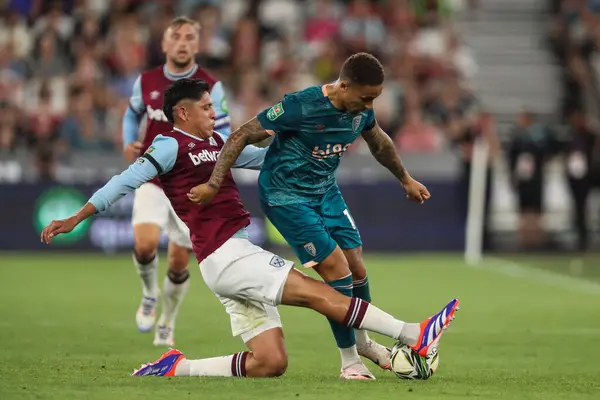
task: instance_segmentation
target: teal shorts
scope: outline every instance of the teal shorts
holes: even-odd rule
[[[309,267],[316,265],[329,256],[338,244],[343,249],[350,249],[362,246],[362,242],[357,227],[339,190],[332,190],[324,195],[320,201],[285,205],[270,205],[265,200],[261,198],[261,206],[266,216],[293,249],[303,265]]]

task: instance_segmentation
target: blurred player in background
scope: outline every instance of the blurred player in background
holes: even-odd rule
[[[157,275],[158,263],[158,249],[162,228],[166,231],[169,240],[168,255],[168,271],[163,286],[163,304],[162,313],[157,325],[153,344],[170,346],[174,345],[174,329],[177,312],[188,287],[189,274],[187,267],[191,245],[188,229],[174,212],[157,179],[154,179],[136,189],[132,219],[134,238],[134,249],[133,260],[142,281],[142,300],[136,314],[136,322],[140,332],[149,332],[154,327],[156,318],[156,307],[160,292]],[[164,91],[175,81],[184,78],[196,78],[204,80],[209,84],[216,114],[215,129],[226,136],[230,133],[229,118],[222,84],[215,79],[195,62],[195,56],[198,52],[200,27],[196,22],[186,17],[178,17],[171,22],[163,37],[162,48],[166,56],[166,64],[142,73],[135,83],[129,105],[123,119],[123,137],[125,157],[131,162],[148,149],[156,136],[160,133],[171,130],[172,126],[162,111]],[[139,135],[141,119],[146,114],[146,129],[144,138],[140,142]]]
[[[269,377],[283,375],[287,366],[287,356],[280,317],[277,308],[279,304],[311,308],[343,326],[367,329],[386,335],[410,346],[421,355],[426,355],[432,347],[436,347],[441,334],[453,319],[459,304],[455,298],[436,314],[420,323],[407,323],[397,319],[365,301],[343,295],[325,284],[309,277],[293,268],[294,263],[250,243],[246,228],[250,222],[249,214],[241,202],[238,189],[230,172],[226,174],[222,187],[210,204],[198,205],[190,201],[190,189],[209,180],[227,137],[213,131],[215,114],[209,92],[209,85],[201,80],[183,79],[174,83],[165,94],[163,111],[175,125],[172,129],[157,136],[148,150],[124,172],[114,177],[91,197],[88,203],[73,216],[64,220],[54,221],[42,231],[41,240],[48,244],[56,235],[71,231],[76,225],[98,212],[105,210],[118,199],[157,176],[176,213],[189,228],[194,249],[204,281],[220,300],[230,315],[233,334],[241,337],[250,350],[226,356],[194,360],[188,360],[179,350],[170,350],[157,360],[135,371],[133,375],[186,376],[230,376]],[[260,169],[267,150],[250,146],[243,149],[233,166],[241,168]]]
[[[338,81],[333,84],[311,87],[285,96],[283,101],[264,111],[234,132],[222,151],[210,181],[192,190],[194,201],[207,203],[217,194],[225,176],[246,145],[259,142],[275,134],[259,177],[260,198],[263,211],[293,249],[305,267],[312,267],[331,287],[348,296],[354,296],[370,303],[371,299],[366,269],[362,255],[362,243],[357,228],[335,180],[335,172],[345,151],[360,134],[366,141],[373,156],[396,176],[410,199],[422,203],[431,196],[426,188],[411,177],[404,167],[389,136],[377,125],[373,109],[373,101],[381,94],[384,77],[384,69],[380,62],[370,54],[358,53],[347,59],[342,68]],[[359,356],[365,357],[385,369],[390,369],[390,350],[370,339],[365,331],[353,329],[330,320],[331,327],[342,358],[341,379],[375,379]]]

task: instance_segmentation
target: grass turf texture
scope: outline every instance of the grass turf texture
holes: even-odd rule
[[[141,363],[157,359],[163,350],[152,346],[152,334],[137,333],[134,316],[140,297],[140,286],[129,256],[106,257],[97,255],[31,255],[0,254],[0,399],[162,399],[167,398],[238,399],[261,398],[292,399],[457,399],[461,398],[564,399],[596,398],[600,390],[600,346],[597,339],[600,332],[600,259],[592,257],[576,268],[577,278],[569,278],[569,259],[528,257],[510,262],[489,260],[480,268],[469,268],[456,256],[366,256],[374,304],[407,321],[421,320],[435,312],[453,296],[459,296],[462,303],[457,318],[440,343],[440,369],[429,381],[417,382],[400,381],[392,374],[368,364],[377,377],[376,382],[343,382],[338,380],[339,356],[326,319],[309,310],[282,307],[281,311],[289,355],[289,367],[285,377],[266,380],[253,379],[129,377],[130,372]],[[231,354],[243,348],[240,340],[231,337],[228,317],[220,303],[204,285],[198,270],[194,266],[190,291],[182,308],[176,332],[176,344],[190,359]],[[378,337],[383,343],[392,344],[389,339]]]

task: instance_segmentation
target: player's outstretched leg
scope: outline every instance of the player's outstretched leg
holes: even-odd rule
[[[134,264],[142,282],[142,299],[139,307],[136,313],[136,321],[139,332],[150,332],[154,326],[156,318],[156,310],[159,294],[159,289],[157,280],[158,260],[157,250],[160,238],[161,229],[158,225],[147,223],[139,224],[133,226],[134,238],[134,253],[133,258]]]
[[[192,360],[187,358],[178,350],[171,350],[165,353],[157,360],[151,363],[144,365],[139,369],[133,372],[132,376],[211,376],[234,377],[275,377],[283,375],[286,371],[288,360],[281,328],[274,328],[263,332],[246,343],[250,351],[245,351],[226,356]]]
[[[162,313],[157,324],[155,333],[154,342],[154,346],[174,346],[174,332],[176,319],[180,306],[189,286],[189,279],[190,275],[187,267],[189,259],[189,254],[187,249],[170,241],[168,251],[168,269],[163,286],[163,292]]]
[[[375,380],[374,376],[364,364],[359,355],[356,344],[354,329],[350,326],[343,325],[334,319],[328,318],[333,333],[340,352],[342,364],[341,369],[340,378],[344,379],[359,380]],[[329,286],[339,293],[351,298],[353,294],[352,277],[345,256],[337,245],[332,252],[322,261],[313,267],[316,272],[320,275],[327,284]]]
[[[395,339],[410,346],[421,355],[426,355],[432,345],[438,341],[443,332],[454,318],[459,302],[456,298],[452,300],[437,313],[420,323],[407,323],[397,319],[373,305],[356,297],[350,298],[336,291],[327,285],[303,274],[296,270],[292,270],[289,275],[284,288],[282,298],[282,304],[310,308],[336,321],[345,326],[372,331]]]
[[[371,297],[368,277],[362,254],[362,246],[342,250],[348,262],[349,268],[352,274],[353,286],[353,296],[370,303]],[[390,359],[391,349],[376,342],[369,337],[366,330],[355,329],[356,345],[358,354],[370,360],[383,369],[389,370],[391,367]]]

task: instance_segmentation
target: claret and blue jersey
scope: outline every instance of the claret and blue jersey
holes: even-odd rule
[[[216,81],[204,70],[196,64],[189,70],[179,74],[170,72],[165,65],[145,72],[136,79],[129,102],[129,106],[124,116],[122,129],[124,146],[138,140],[142,115],[146,114],[149,122],[159,122],[151,131],[146,133],[147,138],[146,148],[157,134],[170,130],[172,126],[168,121],[162,110],[162,100],[164,92],[172,82],[185,78],[194,78],[206,80],[211,84],[210,94],[216,114],[215,130],[227,137],[230,135],[230,118],[224,89],[221,81]],[[143,76],[146,76],[146,87],[143,83]]]
[[[123,196],[158,176],[170,172],[178,159],[178,143],[173,137],[158,135],[153,141],[146,153],[151,154],[153,163],[147,162],[145,158],[141,157],[120,174],[115,176],[93,195],[90,201],[96,208],[99,213],[109,208],[112,204]],[[269,148],[259,148],[252,146],[248,146],[236,161],[233,167],[238,168],[258,170],[263,166],[264,157]],[[188,155],[192,164],[196,165],[205,161],[216,162],[216,157],[209,154],[197,153],[190,151]],[[215,131],[225,143],[228,137]],[[195,137],[179,130],[183,134]],[[209,142],[214,143],[212,137]]]
[[[356,226],[336,184],[335,174],[343,154],[362,132],[375,126],[375,117],[372,109],[356,114],[343,111],[334,107],[327,94],[326,87],[314,86],[301,91],[285,95],[281,102],[258,114],[257,118],[265,130],[270,131],[275,137],[267,153],[259,178],[260,195],[262,207],[267,216],[293,248],[305,266],[313,265],[325,259],[335,248],[336,244],[345,249],[358,247],[362,244]]]

